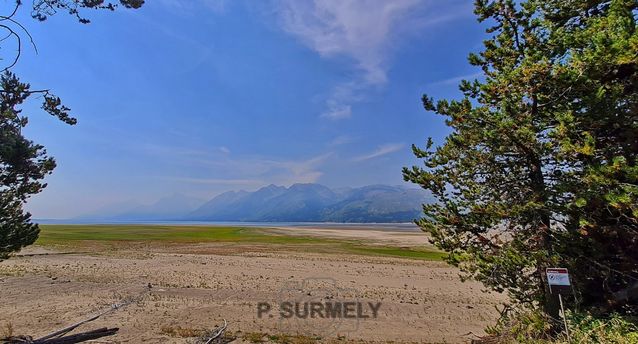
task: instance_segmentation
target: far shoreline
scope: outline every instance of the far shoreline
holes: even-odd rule
[[[111,220],[84,220],[62,219],[34,219],[33,221],[41,225],[155,225],[178,226],[220,226],[243,227],[282,228],[318,228],[348,230],[365,230],[396,231],[417,232],[421,231],[417,225],[412,222],[380,223],[363,223],[349,222],[345,223],[337,222],[252,222],[230,221],[202,221],[160,220],[125,220],[121,221]]]

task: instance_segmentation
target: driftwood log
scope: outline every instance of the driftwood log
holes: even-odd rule
[[[149,284],[144,292],[137,296],[128,298],[118,304],[114,304],[110,308],[79,322],[34,340],[31,336],[15,336],[4,338],[0,338],[0,343],[7,344],[68,344],[79,343],[104,337],[113,335],[117,333],[120,328],[101,328],[84,332],[68,335],[68,333],[85,324],[93,321],[105,315],[125,307],[133,303],[139,302],[153,287]],[[206,344],[223,343],[223,335],[227,328],[228,324],[224,318],[224,324],[213,329],[198,340],[198,343]]]
[[[66,335],[80,326],[93,321],[105,315],[116,311],[134,303],[141,301],[144,296],[149,293],[152,286],[149,284],[142,293],[135,297],[130,297],[117,304],[114,304],[109,308],[89,318],[34,340],[31,336],[15,336],[4,338],[0,338],[0,343],[7,344],[65,344],[78,343],[99,338],[116,334],[119,328],[102,328],[70,335]]]
[[[34,344],[69,344],[78,343],[99,338],[113,335],[117,333],[119,329],[117,328],[102,328],[94,330],[66,336],[58,338],[46,340],[43,342],[34,342]]]
[[[119,329],[117,328],[102,328],[75,334],[66,336],[42,340],[40,339],[33,340],[31,337],[25,336],[11,337],[3,339],[3,343],[10,344],[70,344],[79,343],[100,338],[102,337],[109,336],[116,334]]]

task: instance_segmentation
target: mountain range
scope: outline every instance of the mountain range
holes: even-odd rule
[[[232,191],[223,193],[206,202],[177,194],[162,199],[151,205],[133,207],[115,214],[103,214],[95,213],[82,218],[87,219],[105,219],[119,221],[134,220],[139,221],[148,220],[217,221],[271,222],[407,222],[413,220],[421,215],[421,204],[432,201],[430,194],[424,190],[406,188],[401,186],[373,185],[356,188],[347,188],[331,189],[321,184],[295,184],[289,187],[270,185],[253,192],[241,191]]]

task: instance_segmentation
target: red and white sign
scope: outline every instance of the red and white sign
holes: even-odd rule
[[[570,282],[568,270],[565,268],[546,268],[546,272],[548,283],[550,286],[570,286]]]

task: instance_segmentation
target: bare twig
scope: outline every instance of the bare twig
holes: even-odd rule
[[[215,329],[210,333],[204,336],[200,339],[200,342],[205,344],[209,344],[213,343],[216,339],[219,339],[227,328],[228,324],[226,320],[224,318],[224,324],[220,327]]]
[[[15,20],[10,17],[2,16],[0,16],[0,21],[7,20],[13,23],[23,30],[28,37],[36,53],[37,54],[38,54],[38,50],[36,45],[32,36],[29,32],[22,24]]]
[[[18,9],[20,5],[20,2],[16,2],[16,4],[11,14],[5,17],[8,18],[11,18],[16,14]],[[7,19],[0,19],[0,21],[5,20]],[[4,17],[6,16],[2,16]]]
[[[13,29],[6,25],[2,24],[0,24],[0,28],[3,28],[9,32],[9,36],[13,36],[17,39],[16,40],[18,46],[16,55],[14,59],[11,64],[3,69],[2,68],[2,72],[3,72],[11,68],[16,65],[21,55],[21,39],[20,37]]]
[[[49,89],[37,90],[32,90],[34,91],[29,90],[21,91],[9,91],[0,89],[0,94],[21,94],[25,95],[29,94],[42,93],[48,95],[50,91]]]
[[[6,30],[10,33],[5,37],[0,40],[1,43],[10,37],[15,37],[17,44],[17,51],[15,56],[13,60],[10,65],[2,69],[2,73],[16,65],[21,55],[22,47],[22,40],[20,36],[10,25],[17,27],[24,32],[28,38],[36,53],[38,55],[38,50],[34,40],[32,36],[25,26],[13,18],[21,4],[20,0],[16,2],[15,6],[12,12],[8,15],[0,15],[0,22],[4,22],[7,24],[0,24],[0,27]]]

